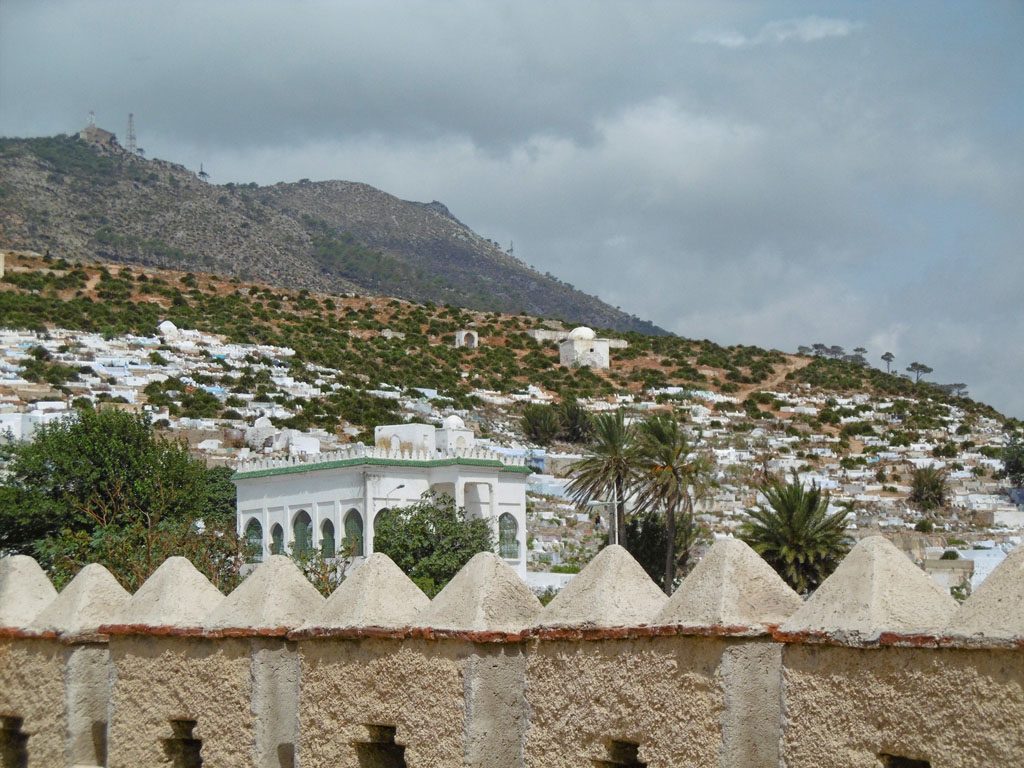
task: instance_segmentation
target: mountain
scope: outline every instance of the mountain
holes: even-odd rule
[[[75,136],[0,140],[0,247],[45,252],[74,261],[100,260],[211,273],[247,280],[259,280],[279,287],[335,293],[366,293],[491,311],[523,313],[622,331],[665,334],[661,328],[620,311],[552,276],[539,273],[461,223],[441,202],[422,203],[406,201],[364,184],[344,181],[281,183],[263,187],[253,184],[212,185],[181,165],[130,154],[107,132],[92,127]]]

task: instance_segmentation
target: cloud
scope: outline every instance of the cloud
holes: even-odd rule
[[[750,36],[731,30],[700,30],[691,38],[693,42],[701,44],[711,44],[732,49],[744,48],[769,44],[777,45],[791,41],[809,43],[829,38],[846,37],[861,27],[860,23],[840,18],[826,18],[815,16],[809,16],[801,18],[774,21],[764,24],[757,32]]]

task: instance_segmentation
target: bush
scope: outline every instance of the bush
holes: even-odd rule
[[[374,549],[387,555],[430,597],[435,596],[476,553],[483,551],[494,551],[494,542],[489,521],[482,518],[468,519],[465,508],[457,508],[451,496],[428,493],[417,503],[379,513],[374,523]]]
[[[528,404],[524,408],[521,420],[521,427],[527,438],[533,442],[545,446],[550,444],[560,433],[562,428],[558,413],[552,405]]]

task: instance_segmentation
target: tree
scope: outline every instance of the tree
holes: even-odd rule
[[[57,586],[63,585],[88,562],[101,562],[129,589],[136,589],[168,555],[185,555],[218,586],[229,588],[237,581],[239,568],[244,561],[244,545],[235,533],[235,494],[228,469],[208,470],[203,463],[191,457],[184,444],[157,437],[148,418],[117,411],[80,410],[74,417],[42,426],[33,441],[6,445],[7,473],[0,488],[0,549],[34,555],[48,569]]]
[[[806,490],[794,472],[790,483],[776,477],[759,489],[767,505],[748,512],[748,519],[741,523],[738,535],[766,560],[795,591],[804,595],[817,588],[836,568],[849,549],[846,533],[846,510],[828,514],[830,496],[815,484]]]
[[[664,589],[665,566],[667,539],[665,520],[659,510],[639,510],[630,516],[626,523],[628,543],[628,550],[649,576],[660,588]],[[706,535],[706,531],[698,526],[693,526],[688,530],[678,529],[676,540],[676,552],[689,551],[698,540]]]
[[[626,424],[623,411],[619,410],[614,414],[601,414],[594,417],[593,422],[594,433],[590,456],[569,466],[569,473],[572,478],[566,490],[576,504],[584,506],[594,501],[611,501],[614,505],[614,525],[617,533],[616,542],[627,547],[627,533],[625,525],[625,505],[630,492],[630,485],[635,476],[637,467],[636,432],[635,427]]]
[[[929,374],[933,372],[932,368],[924,364],[914,361],[905,369],[910,373],[914,374],[915,378],[915,383],[918,383],[923,375]]]
[[[1018,433],[1013,433],[1009,437],[1002,453],[1003,468],[1002,475],[1006,477],[1013,487],[1024,487],[1024,438]]]
[[[521,427],[528,439],[540,445],[549,445],[559,434],[561,430],[559,415],[553,406],[540,404],[529,404],[524,407],[521,423]]]
[[[889,373],[891,372],[891,364],[895,359],[895,355],[888,351],[882,355],[881,358],[886,364],[886,372]]]
[[[374,550],[386,554],[430,597],[435,596],[476,553],[483,551],[493,551],[495,544],[489,521],[482,518],[468,518],[465,508],[458,508],[451,496],[426,492],[418,503],[391,509],[377,516],[374,525]]]
[[[911,477],[911,491],[908,498],[927,512],[943,507],[946,503],[948,496],[948,491],[945,471],[934,465],[929,465],[914,470]]]
[[[694,500],[704,494],[711,482],[712,462],[707,455],[697,450],[697,442],[686,433],[674,417],[660,414],[646,420],[640,425],[638,449],[641,470],[637,480],[636,501],[639,510],[664,510],[666,547],[662,588],[671,595],[677,573],[686,569],[690,548],[695,540]],[[677,550],[677,538],[681,535],[683,546]]]
[[[941,384],[935,385],[937,389],[948,395],[955,397],[966,397],[968,393],[968,385],[965,383],[952,383],[948,384]]]
[[[591,415],[574,399],[566,399],[558,406],[558,415],[560,423],[560,434],[562,438],[571,443],[585,443],[590,440],[593,433],[593,425]]]

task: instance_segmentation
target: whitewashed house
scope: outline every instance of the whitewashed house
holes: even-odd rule
[[[381,511],[417,502],[426,491],[449,494],[470,516],[490,520],[502,558],[526,578],[526,485],[531,472],[521,457],[504,456],[475,446],[473,436],[459,417],[449,416],[441,429],[419,423],[376,427],[374,447],[355,445],[339,451],[286,459],[265,459],[241,464],[233,479],[237,489],[237,531],[260,549],[263,554],[317,548],[328,558],[335,555],[344,539],[363,558],[373,552],[374,522]]]

